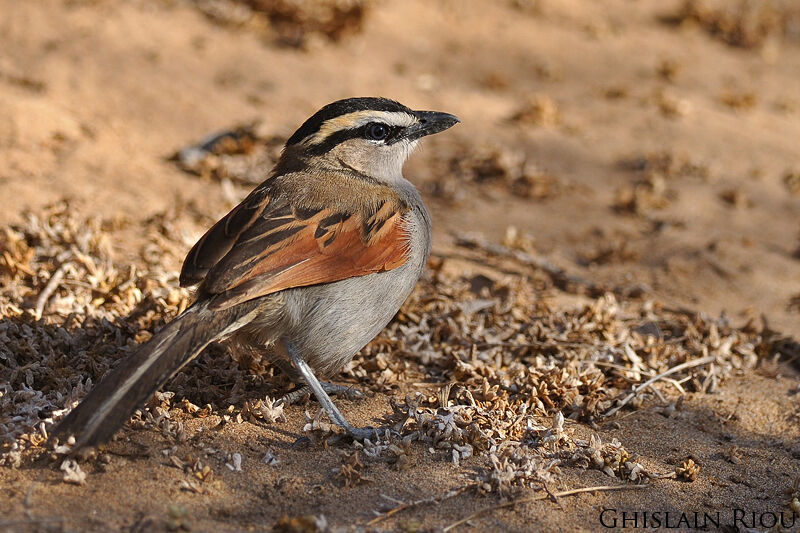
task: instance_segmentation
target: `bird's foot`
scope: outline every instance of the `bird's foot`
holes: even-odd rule
[[[349,400],[355,400],[364,398],[364,394],[357,389],[352,387],[325,382],[320,382],[321,386],[327,394],[343,397]],[[307,385],[303,385],[290,391],[286,394],[278,399],[277,403],[285,405],[291,405],[299,401],[304,397],[313,393],[311,387]]]
[[[344,429],[346,433],[355,439],[361,441],[372,438],[377,440],[381,434],[376,428],[357,428],[350,425],[329,397],[325,387],[330,387],[333,385],[326,383],[321,383],[316,377],[306,361],[299,356],[293,346],[290,342],[286,342],[282,345],[286,348],[286,353],[303,379],[314,394],[325,412],[332,423]]]

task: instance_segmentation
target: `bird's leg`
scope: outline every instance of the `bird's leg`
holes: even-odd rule
[[[346,430],[354,439],[361,440],[376,437],[377,433],[376,429],[372,428],[357,428],[350,425],[332,401],[319,381],[307,363],[297,353],[293,345],[289,342],[283,342],[283,345],[290,359],[300,375],[304,379],[332,422]]]
[[[306,384],[305,380],[298,371],[287,361],[283,359],[277,359],[274,363],[281,371],[289,377],[296,387],[278,399],[278,403],[286,405],[291,405],[295,403],[305,396],[312,393],[311,387]],[[352,387],[321,381],[320,383],[324,391],[329,395],[341,396],[351,400],[360,399],[364,397],[363,393]]]

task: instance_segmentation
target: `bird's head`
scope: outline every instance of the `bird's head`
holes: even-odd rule
[[[444,131],[459,122],[458,118],[448,113],[429,111],[415,111],[395,101],[377,97],[361,97],[341,100],[328,104],[308,119],[287,141],[278,169],[290,170],[297,165],[328,169],[340,169],[357,172],[370,178],[389,183],[402,178],[402,167],[408,157],[422,137]]]

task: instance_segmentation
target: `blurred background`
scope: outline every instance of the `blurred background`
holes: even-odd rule
[[[0,186],[6,199],[1,223],[17,222],[22,213],[68,197],[72,210],[133,221],[186,204],[205,216],[187,242],[246,193],[269,168],[284,139],[308,116],[329,101],[356,95],[383,95],[412,107],[452,112],[464,123],[446,135],[429,139],[407,167],[407,176],[422,189],[434,215],[439,250],[466,231],[518,247],[603,285],[714,313],[724,311],[743,321],[765,313],[774,327],[800,333],[800,6],[795,1],[635,0],[372,1],[342,0],[71,0],[22,3],[2,0],[0,23]],[[203,161],[169,161],[174,152],[214,132],[238,128],[246,143]],[[138,245],[134,223],[130,241],[116,243],[118,254]]]

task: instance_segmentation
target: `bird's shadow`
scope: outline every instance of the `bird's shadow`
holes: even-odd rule
[[[45,430],[52,422],[55,414],[82,397],[112,369],[137,349],[139,342],[150,336],[136,325],[140,318],[152,310],[151,303],[143,301],[124,317],[83,317],[72,315],[55,319],[51,316],[38,319],[26,311],[15,315],[0,317],[0,387],[6,400],[0,403],[0,420],[5,434],[0,435],[0,447],[8,447],[20,435],[33,432],[43,423]],[[196,406],[209,412],[221,412],[233,406],[233,412],[240,412],[247,402],[279,397],[293,388],[292,382],[276,368],[259,360],[257,353],[236,354],[223,342],[211,345],[164,384],[160,393],[148,400],[147,405],[159,404],[163,407],[186,406],[189,413]],[[161,323],[152,330],[159,330]]]

